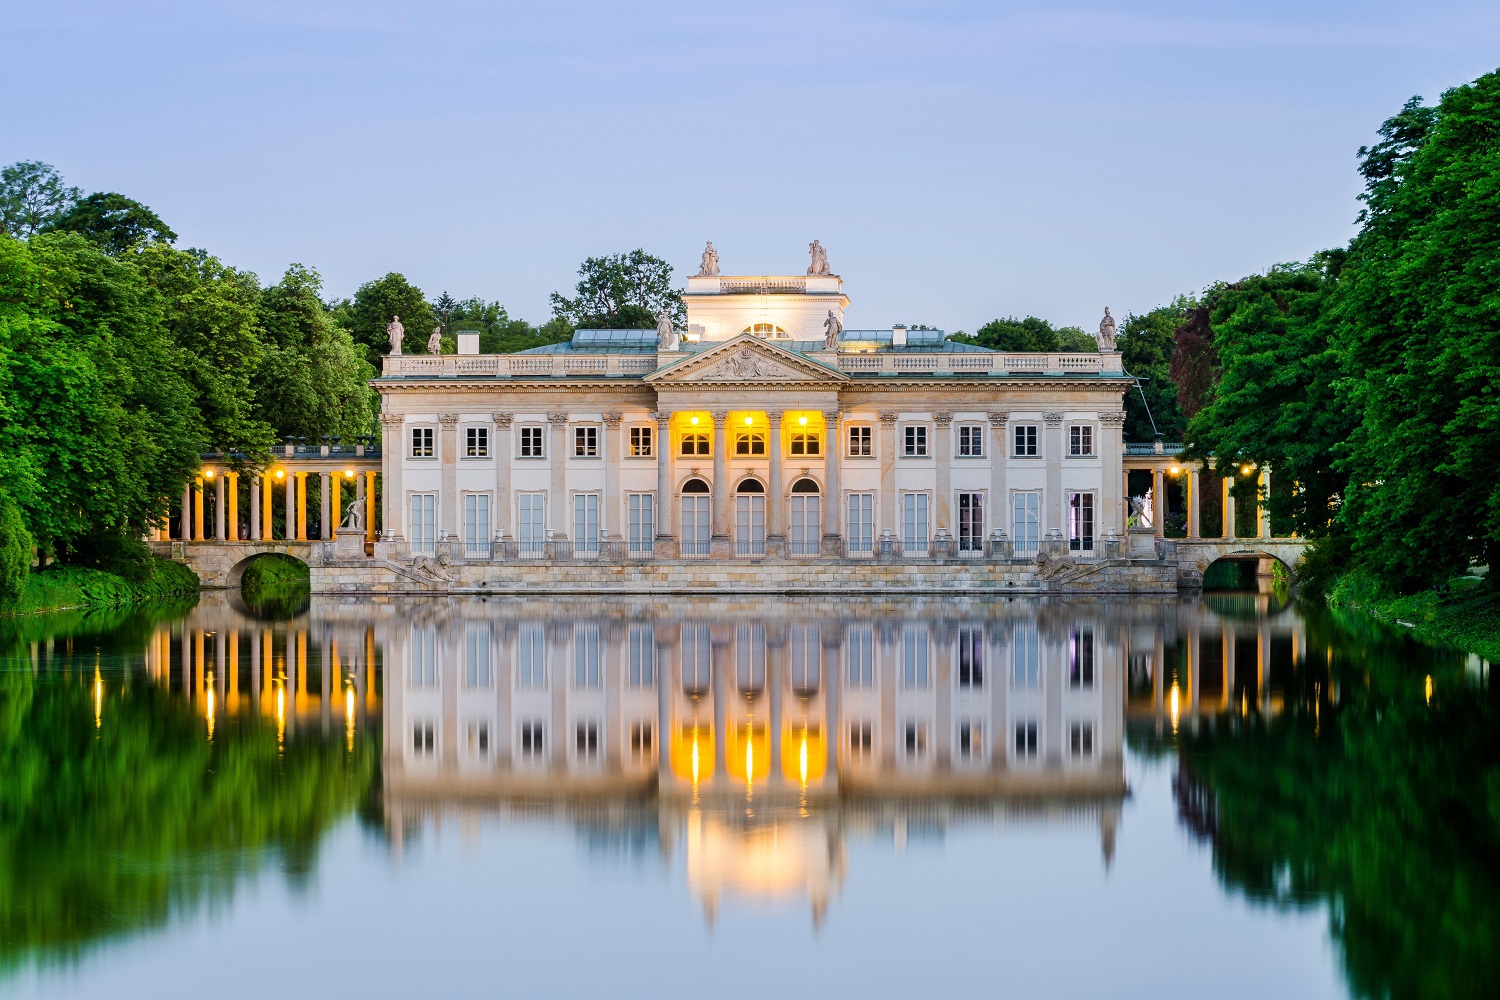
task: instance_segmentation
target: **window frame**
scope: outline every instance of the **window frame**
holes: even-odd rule
[[[572,459],[593,461],[602,458],[601,437],[601,427],[597,424],[574,424],[572,428],[573,447],[571,455]]]
[[[468,460],[486,460],[491,457],[490,436],[490,427],[480,424],[473,424],[464,426],[464,448],[463,459]]]
[[[845,437],[846,448],[845,458],[871,460],[876,459],[876,438],[873,425],[866,423],[848,425],[847,429],[849,433]],[[856,450],[855,444],[857,437],[863,445],[863,451]]]
[[[416,460],[434,460],[438,459],[437,448],[437,429],[434,425],[426,424],[416,424],[409,427],[408,442],[408,458]],[[425,436],[425,451],[419,451],[418,436]]]
[[[733,447],[731,455],[736,458],[765,458],[769,453],[769,444],[768,435],[765,431],[757,429],[749,430],[736,430]],[[759,451],[755,450],[756,443],[761,447]],[[741,450],[743,444],[746,450]]]
[[[656,457],[656,432],[657,428],[649,424],[632,425],[627,428],[626,443],[626,457],[632,459],[650,459]]]
[[[984,424],[964,422],[958,425],[956,430],[957,436],[956,457],[968,459],[981,459],[985,458],[984,441],[986,428]]]
[[[1018,458],[1042,458],[1040,425],[1033,423],[1017,423],[1012,425],[1012,446],[1011,457]]]
[[[684,458],[707,457],[712,456],[712,437],[704,431],[693,430],[684,432],[679,436],[678,447],[678,457]],[[695,442],[697,446],[702,446],[697,450],[688,450],[689,442]]]
[[[909,423],[902,426],[902,459],[926,459],[931,457],[931,437],[929,424],[924,423]],[[920,451],[913,449],[920,444]]]
[[[517,429],[518,438],[516,457],[522,460],[545,460],[547,456],[547,439],[546,426],[542,424],[522,424]],[[527,440],[529,436],[534,437],[535,441],[535,454],[528,454]]]
[[[819,432],[799,428],[790,435],[788,443],[788,457],[823,457],[821,446],[822,436]],[[802,450],[798,450],[800,443]]]
[[[1097,434],[1094,424],[1083,422],[1068,424],[1068,447],[1067,458],[1099,458],[1097,447]],[[1081,446],[1087,450],[1077,450]]]

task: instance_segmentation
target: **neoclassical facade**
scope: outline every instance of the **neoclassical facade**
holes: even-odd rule
[[[587,559],[656,560],[854,560],[870,557],[1032,560],[1047,539],[1076,559],[1105,555],[1106,542],[1124,535],[1122,397],[1131,384],[1116,353],[1006,354],[948,340],[939,330],[843,330],[847,297],[837,274],[737,277],[706,273],[688,279],[686,330],[579,330],[570,342],[514,355],[479,356],[476,337],[462,337],[458,356],[389,356],[375,385],[382,398],[383,550],[464,560]]]

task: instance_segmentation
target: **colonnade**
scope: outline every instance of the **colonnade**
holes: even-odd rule
[[[279,467],[249,474],[248,509],[243,518],[240,511],[241,472],[207,467],[189,483],[184,485],[179,509],[177,538],[186,541],[310,541],[308,510],[309,477],[317,475],[319,482],[318,538],[332,541],[344,508],[341,492],[346,486],[355,490],[356,502],[364,505],[364,530],[367,542],[375,540],[376,470],[289,470]],[[273,504],[280,489],[284,528],[280,533],[275,530]],[[166,521],[153,534],[153,540],[165,540],[173,536]]]
[[[1206,475],[1195,468],[1184,467],[1165,460],[1160,460],[1151,464],[1152,484],[1152,523],[1157,537],[1163,537],[1167,510],[1167,485],[1171,480],[1181,481],[1186,495],[1186,538],[1192,540],[1215,537],[1228,540],[1239,537],[1267,539],[1272,537],[1269,508],[1262,500],[1270,495],[1271,469],[1263,467],[1257,470],[1240,469],[1241,477],[1255,470],[1257,477],[1257,496],[1254,506],[1254,535],[1239,536],[1236,507],[1232,491],[1237,476]],[[1201,530],[1201,489],[1217,480],[1221,500],[1222,526],[1219,536],[1204,536]],[[1129,476],[1132,469],[1127,467],[1123,474],[1124,496],[1129,497]]]

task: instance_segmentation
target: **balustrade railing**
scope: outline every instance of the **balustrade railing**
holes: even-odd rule
[[[483,355],[405,356],[384,358],[385,376],[490,378],[563,377],[569,376],[610,377],[637,376],[657,369],[656,354],[558,354],[540,355]],[[1118,366],[1105,369],[1106,355],[1096,353],[1070,353],[1026,354],[882,351],[871,353],[840,353],[836,362],[842,371],[858,374],[894,375],[1065,375],[1120,372]]]

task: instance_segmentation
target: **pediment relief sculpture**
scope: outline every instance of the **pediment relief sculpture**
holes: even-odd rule
[[[725,380],[784,380],[800,378],[800,373],[758,353],[747,347],[742,349],[721,362],[694,376],[698,379],[706,381]]]

